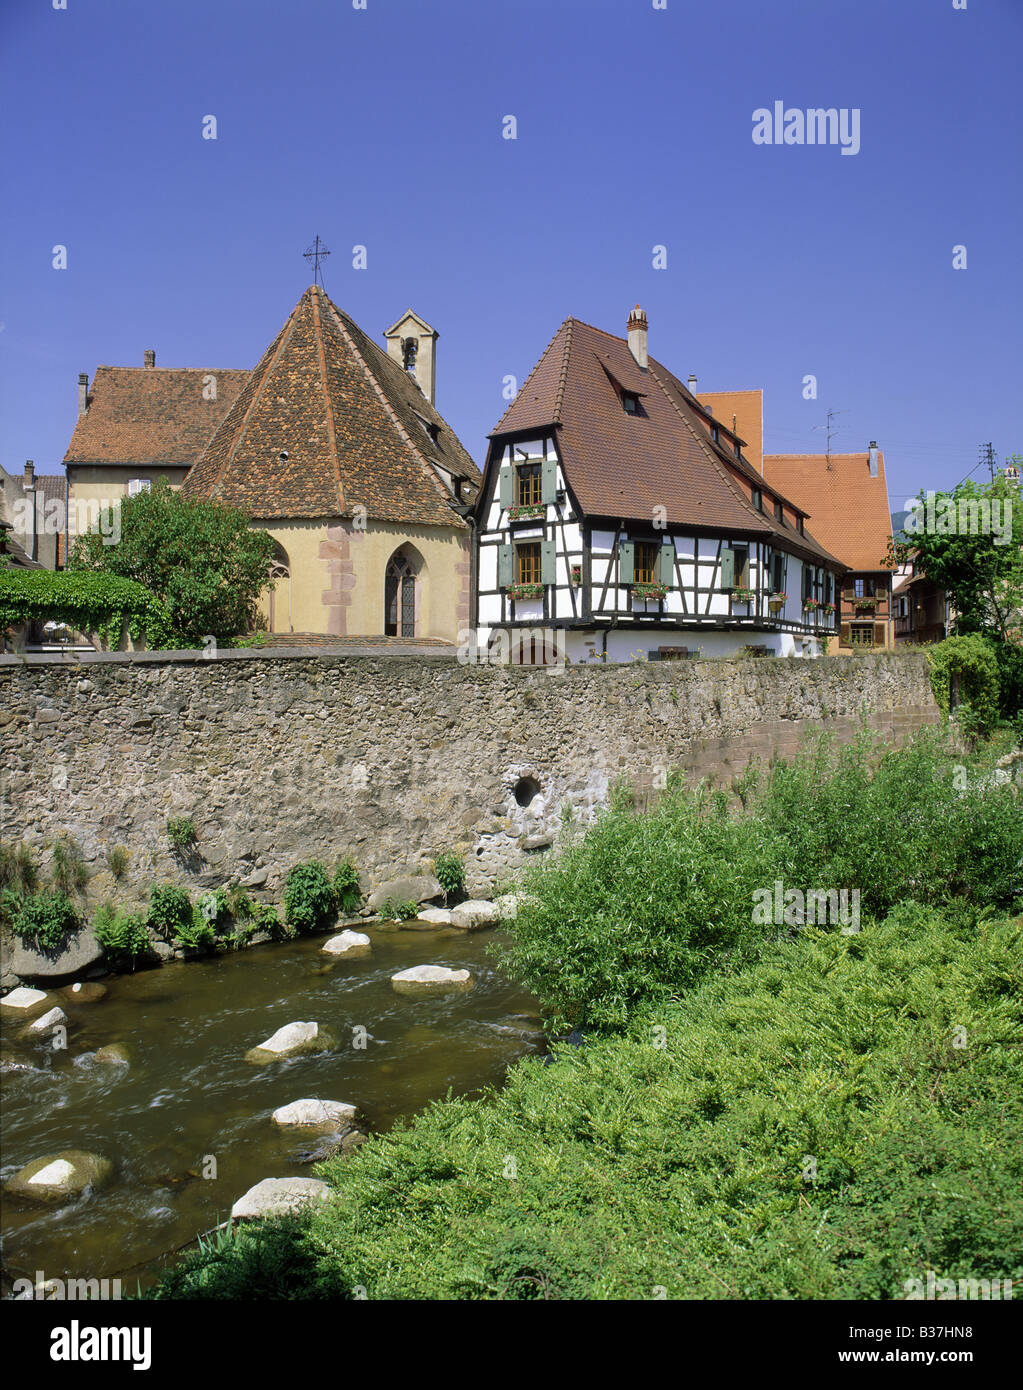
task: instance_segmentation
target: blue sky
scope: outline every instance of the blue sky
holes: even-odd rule
[[[0,246],[0,461],[12,472],[31,456],[40,472],[59,472],[76,413],[78,373],[102,364],[139,365],[148,346],[163,366],[252,367],[312,278],[301,254],[318,233],[332,251],[323,275],[329,295],[376,339],[410,304],[439,330],[437,406],[478,462],[503,407],[503,378],[523,379],[568,314],[624,335],[627,311],[638,300],[650,315],[650,353],[703,390],[765,388],[765,445],[769,451],[822,451],[826,410],[837,410],[835,451],[861,449],[874,437],[886,452],[892,508],[922,487],[951,486],[977,463],[979,443],[992,439],[1000,458],[1022,451],[1019,54],[1023,49],[1023,1],[1004,0],[825,0],[606,0],[367,0],[363,11],[342,0],[66,0],[0,0],[3,213]],[[753,110],[785,106],[859,109],[862,148],[754,145]],[[67,246],[68,269],[52,269],[52,247]],[[818,400],[803,399],[803,377],[817,376]],[[352,268],[354,245],[366,245],[368,269]],[[966,245],[967,269],[953,270],[953,246]],[[516,116],[518,139],[502,139],[504,116]],[[202,139],[203,117],[213,114],[218,139]],[[653,247],[667,247],[667,269],[653,269]]]

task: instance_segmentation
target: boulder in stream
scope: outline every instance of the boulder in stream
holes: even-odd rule
[[[232,1208],[231,1217],[236,1220],[256,1218],[294,1210],[328,1199],[330,1190],[328,1184],[318,1179],[296,1177],[263,1179],[235,1202]]]
[[[33,1161],[18,1171],[5,1185],[5,1190],[11,1194],[42,1202],[55,1202],[79,1196],[88,1188],[101,1187],[113,1173],[113,1164],[102,1156],[79,1150],[65,1150]]]
[[[343,957],[351,959],[367,956],[371,953],[371,941],[369,935],[346,929],[328,939],[321,949],[323,953],[336,957]]]
[[[44,1036],[54,1028],[67,1022],[67,1016],[59,1006],[55,1006],[40,1016],[28,1025],[25,1031],[26,1035],[37,1037]]]
[[[39,1009],[48,1002],[49,997],[46,992],[21,985],[0,999],[0,1007],[26,1016]]]
[[[323,1130],[341,1129],[357,1115],[357,1107],[351,1104],[328,1100],[305,1098],[275,1109],[271,1117],[273,1123],[282,1128],[296,1127]]]
[[[103,949],[91,928],[82,926],[60,951],[45,951],[21,942],[13,951],[10,960],[10,967],[21,978],[52,980],[57,981],[82,974],[103,959]]]
[[[467,969],[456,970],[439,965],[419,965],[400,972],[391,977],[392,987],[397,993],[415,998],[426,997],[457,991],[464,991],[473,988],[473,978]]]
[[[452,910],[444,908],[427,908],[420,911],[417,918],[401,924],[406,929],[410,927],[422,929],[425,923],[431,927],[447,927],[452,925]]]
[[[483,900],[467,900],[454,909],[451,914],[451,924],[456,927],[468,930],[474,930],[495,924],[499,920],[500,914],[494,902]]]
[[[82,1004],[99,1002],[107,995],[107,987],[97,982],[79,982],[61,989],[61,994],[67,1002],[74,1004]]]
[[[443,897],[443,890],[437,879],[431,875],[417,875],[389,880],[380,884],[367,898],[367,907],[374,912],[379,912],[387,902],[402,903],[410,902],[421,903]]]
[[[283,1026],[262,1043],[246,1052],[245,1060],[252,1063],[259,1064],[295,1056],[332,1050],[337,1044],[334,1035],[316,1022],[298,1021]]]
[[[130,1065],[130,1056],[127,1046],[119,1041],[101,1047],[94,1053],[94,1062],[105,1065]]]

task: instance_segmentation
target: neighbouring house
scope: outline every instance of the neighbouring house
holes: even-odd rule
[[[166,477],[173,487],[179,487],[248,381],[251,372],[243,369],[186,368],[156,368],[154,350],[145,350],[143,368],[98,366],[90,387],[87,374],[79,374],[78,416],[64,462],[67,481],[67,541],[95,526],[101,512],[119,503],[122,497],[150,488],[154,480]]]
[[[220,499],[247,512],[253,524],[275,538],[274,587],[265,597],[264,614],[270,632],[423,638],[455,642],[470,623],[471,516],[480,472],[434,405],[436,331],[410,309],[385,335],[386,351],[369,338],[316,284],[306,291],[241,390],[184,481],[184,495]]]
[[[851,652],[855,648],[893,646],[892,597],[892,572],[887,559],[892,530],[883,453],[873,440],[866,452],[846,454],[764,455],[764,480],[792,497],[811,516],[815,535],[848,567],[841,588],[840,622],[837,639],[831,643],[831,650]]]
[[[53,570],[64,567],[64,530],[66,478],[61,475],[36,475],[33,460],[27,460],[22,474],[9,474],[0,466],[0,493],[2,497],[2,515],[10,527],[13,539],[29,560],[37,562],[41,567]]]
[[[620,661],[738,653],[748,648],[766,655],[821,655],[835,627],[836,588],[845,567],[807,526],[807,511],[778,485],[768,484],[745,456],[743,437],[648,353],[648,319],[638,306],[629,317],[625,339],[569,317],[560,327],[492,434],[477,508],[476,623],[480,643],[509,650],[512,660]]]
[[[946,591],[923,573],[918,567],[916,554],[896,566],[893,582],[894,643],[938,643],[950,634],[952,622],[951,605]]]

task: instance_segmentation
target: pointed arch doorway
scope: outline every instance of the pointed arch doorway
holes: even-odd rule
[[[387,565],[385,579],[385,636],[414,637],[416,624],[417,568],[407,553],[399,550],[392,556]]]

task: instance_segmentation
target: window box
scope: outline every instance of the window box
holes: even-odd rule
[[[582,579],[582,568],[581,564],[573,564],[570,568],[570,581],[572,586],[577,587],[581,585]]]
[[[821,611],[829,617],[835,614],[835,604],[830,602],[821,605]]]
[[[736,602],[749,604],[755,600],[755,592],[748,588],[738,587],[732,590],[732,599]]]
[[[528,504],[514,505],[508,508],[508,514],[509,520],[518,520],[523,518],[546,517],[546,504],[538,503],[536,504]]]
[[[661,601],[666,597],[667,587],[661,584],[645,582],[643,583],[636,583],[631,586],[632,595],[634,599],[642,602],[653,601]]]
[[[858,611],[865,610],[872,611],[877,607],[878,601],[875,597],[860,597],[855,600],[855,606]]]
[[[808,597],[803,599],[803,609],[812,612],[822,607],[818,599],[812,597]]]
[[[506,591],[509,597],[516,600],[543,598],[545,585],[537,583],[514,583],[506,587]]]

